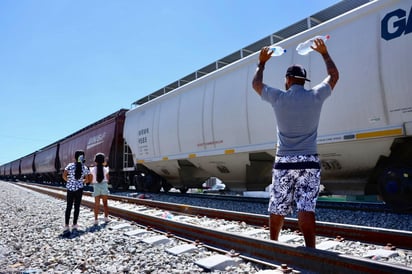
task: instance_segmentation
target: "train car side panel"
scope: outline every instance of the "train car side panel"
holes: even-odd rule
[[[247,118],[246,105],[246,93],[251,85],[246,83],[247,77],[247,68],[240,68],[234,69],[214,79],[215,83],[215,91],[214,102],[212,112],[214,137],[216,142],[216,148],[221,148],[228,149],[250,144],[250,138],[246,122]]]
[[[87,140],[83,139],[85,138],[81,139],[77,136],[64,141],[60,143],[59,156],[60,161],[61,165],[60,167],[60,171],[64,170],[64,169],[69,163],[74,162],[74,154],[76,150],[85,150],[87,142]]]
[[[202,117],[203,115],[202,123],[203,127],[202,127],[204,139],[204,145],[199,147],[204,150],[212,149],[216,149],[216,141],[214,137],[213,124],[214,117],[212,115],[213,103],[214,105],[215,82],[206,82],[204,85],[203,110]]]
[[[51,146],[43,149],[37,152],[36,155],[34,163],[36,174],[55,173],[57,172],[56,162],[57,158],[58,144],[55,144]]]
[[[89,166],[94,164],[94,155],[99,152],[103,153],[108,157],[110,153],[111,146],[113,142],[115,126],[115,119],[111,119],[99,124],[94,125],[90,128],[84,131],[82,131],[61,142],[60,147],[59,154],[59,158],[61,162],[61,169],[63,169],[70,163],[74,161],[74,157],[75,151],[80,150],[84,150],[86,160],[85,164]]]
[[[14,178],[18,178],[20,175],[20,159],[16,160],[15,160],[11,162],[11,174],[13,177]]]
[[[196,152],[200,147],[204,147],[208,141],[205,141],[205,133],[203,129],[204,125],[204,115],[205,113],[203,101],[205,94],[205,86],[196,86],[192,92],[185,93],[180,96],[180,104],[178,118],[178,128],[179,144],[180,148],[179,153],[189,151]],[[187,115],[187,113],[191,113],[191,115]]]
[[[171,98],[168,102],[163,101],[159,106],[158,116],[155,116],[155,122],[153,130],[153,138],[154,154],[157,158],[162,155],[169,155],[178,154],[181,150],[178,133],[179,124],[178,126],[179,115],[180,99],[179,95]]]
[[[380,22],[381,31],[380,36],[380,65],[382,76],[382,84],[385,91],[386,106],[390,123],[402,123],[412,121],[412,96],[411,87],[407,72],[410,72],[412,68],[411,55],[410,49],[412,45],[412,3],[408,1],[400,1],[398,5],[383,10],[380,14],[381,21]],[[391,75],[391,77],[383,77],[386,75]]]
[[[247,108],[247,123],[249,130],[251,144],[262,144],[261,149],[275,149],[276,125],[272,107],[267,103],[263,102],[261,98],[251,87],[251,85],[256,68],[256,63],[250,62],[248,65],[248,73],[245,84],[247,88],[246,92]],[[280,87],[284,87],[283,76],[285,73],[283,65],[279,64],[279,61],[268,63],[268,73],[265,73],[264,82],[269,84],[269,82],[274,85]],[[286,60],[281,63],[286,65]]]
[[[130,111],[126,113],[126,119],[124,127],[124,131],[123,135],[134,154],[135,159],[145,160],[149,157],[155,157],[156,155],[154,151],[154,138],[155,133],[154,132],[157,127],[158,126],[154,127],[155,119],[158,112],[157,108],[152,108],[148,109],[142,109],[139,113]]]
[[[9,179],[11,175],[11,163],[8,163],[4,165],[4,176],[7,178],[5,179]]]
[[[85,151],[86,161],[86,165],[90,166],[95,165],[94,158],[95,154],[100,153],[104,153],[107,158],[110,158],[110,153],[111,147],[113,143],[115,132],[116,120],[112,120],[111,122],[106,124],[99,127],[93,128],[94,129],[83,136],[87,141]]]
[[[21,161],[21,175],[31,175],[34,173],[33,169],[34,161],[35,153],[28,155],[22,158]]]

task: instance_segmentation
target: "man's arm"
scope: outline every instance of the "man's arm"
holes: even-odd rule
[[[313,49],[321,54],[324,60],[327,70],[328,76],[326,80],[326,82],[330,85],[332,89],[334,88],[339,78],[339,73],[337,68],[334,62],[330,56],[328,52],[327,48],[322,39],[317,39],[313,42],[315,42],[315,47],[312,47]]]
[[[262,47],[259,57],[259,63],[254,76],[252,83],[252,85],[255,91],[260,95],[261,95],[263,87],[263,71],[265,67],[265,63],[271,58],[271,55],[273,51],[268,48],[269,47],[264,47],[263,49]]]

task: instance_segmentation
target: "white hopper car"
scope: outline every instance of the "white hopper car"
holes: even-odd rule
[[[322,164],[322,182],[329,191],[338,194],[372,194],[380,192],[387,202],[402,205],[410,203],[412,190],[412,1],[383,0],[370,2],[309,29],[274,43],[288,50],[283,56],[273,58],[266,64],[264,83],[283,88],[285,71],[292,63],[303,64],[311,81],[306,87],[316,84],[325,78],[326,70],[323,60],[317,52],[302,57],[294,50],[299,43],[317,35],[329,34],[331,38],[327,42],[328,49],[340,72],[340,79],[331,96],[324,104],[319,127],[318,148]],[[271,182],[271,167],[275,155],[276,129],[273,111],[268,103],[262,101],[252,88],[252,80],[260,53],[256,52],[195,80],[179,86],[172,91],[140,105],[127,112],[123,136],[133,152],[135,163],[149,169],[177,188],[200,187],[203,181],[210,177],[218,177],[232,190],[262,190]]]

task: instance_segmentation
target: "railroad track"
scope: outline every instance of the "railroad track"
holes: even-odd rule
[[[324,248],[330,246],[332,251],[306,248],[300,245],[269,241],[267,232],[268,216],[203,208],[113,195],[109,195],[110,214],[127,220],[195,242],[200,242],[209,247],[237,254],[241,257],[253,261],[257,261],[275,265],[287,265],[290,269],[294,269],[322,273],[408,273],[412,272],[411,266],[404,266],[380,260],[375,260],[343,254],[337,247],[342,239],[368,244],[379,245],[385,250],[400,248],[403,254],[412,254],[412,232],[382,229],[317,222],[317,235],[325,238],[316,246]],[[46,188],[27,184],[21,184],[23,186],[62,199],[66,197],[63,189],[50,187]],[[286,218],[285,227],[289,232],[284,238],[295,239],[301,237],[294,232],[297,228],[296,220]],[[93,207],[94,203],[90,193],[85,192],[82,204],[89,207]],[[253,226],[247,232],[237,231],[236,224],[240,227]],[[219,219],[222,225],[216,224]],[[386,245],[391,242],[391,246]]]
[[[354,211],[375,212],[398,213],[412,213],[412,208],[400,210],[389,206],[381,202],[363,202],[349,201],[341,202],[324,200],[318,199],[316,207],[321,208],[341,210]],[[178,198],[186,198],[202,200],[219,200],[227,202],[229,201],[247,203],[264,204],[266,207],[268,203],[268,198],[256,197],[248,197],[234,194],[216,193],[190,193],[168,192],[159,194],[162,195]],[[134,190],[114,191],[110,188],[112,195],[125,196],[129,196],[136,193]],[[49,187],[64,188],[64,185],[59,185],[41,184]]]
[[[353,201],[339,202],[333,201],[317,200],[317,208],[324,208],[331,209],[344,210],[372,212],[383,212],[396,213],[400,211],[388,206],[382,202],[357,202]],[[201,200],[203,199],[224,200],[225,202],[229,201],[262,204],[264,204],[266,207],[270,198],[252,197],[248,197],[236,195],[217,194],[193,193],[187,193],[169,192],[160,194],[179,198],[181,197],[194,199],[193,198]],[[125,192],[113,192],[114,195],[126,196],[123,194],[132,194],[132,191],[127,191]],[[412,212],[412,211],[407,211],[404,208],[403,212]]]

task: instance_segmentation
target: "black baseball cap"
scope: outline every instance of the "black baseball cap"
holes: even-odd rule
[[[296,65],[296,64],[291,66],[287,69],[286,76],[291,76],[295,78],[303,79],[310,82],[310,80],[306,78],[307,74],[306,75],[306,70],[300,65]]]

